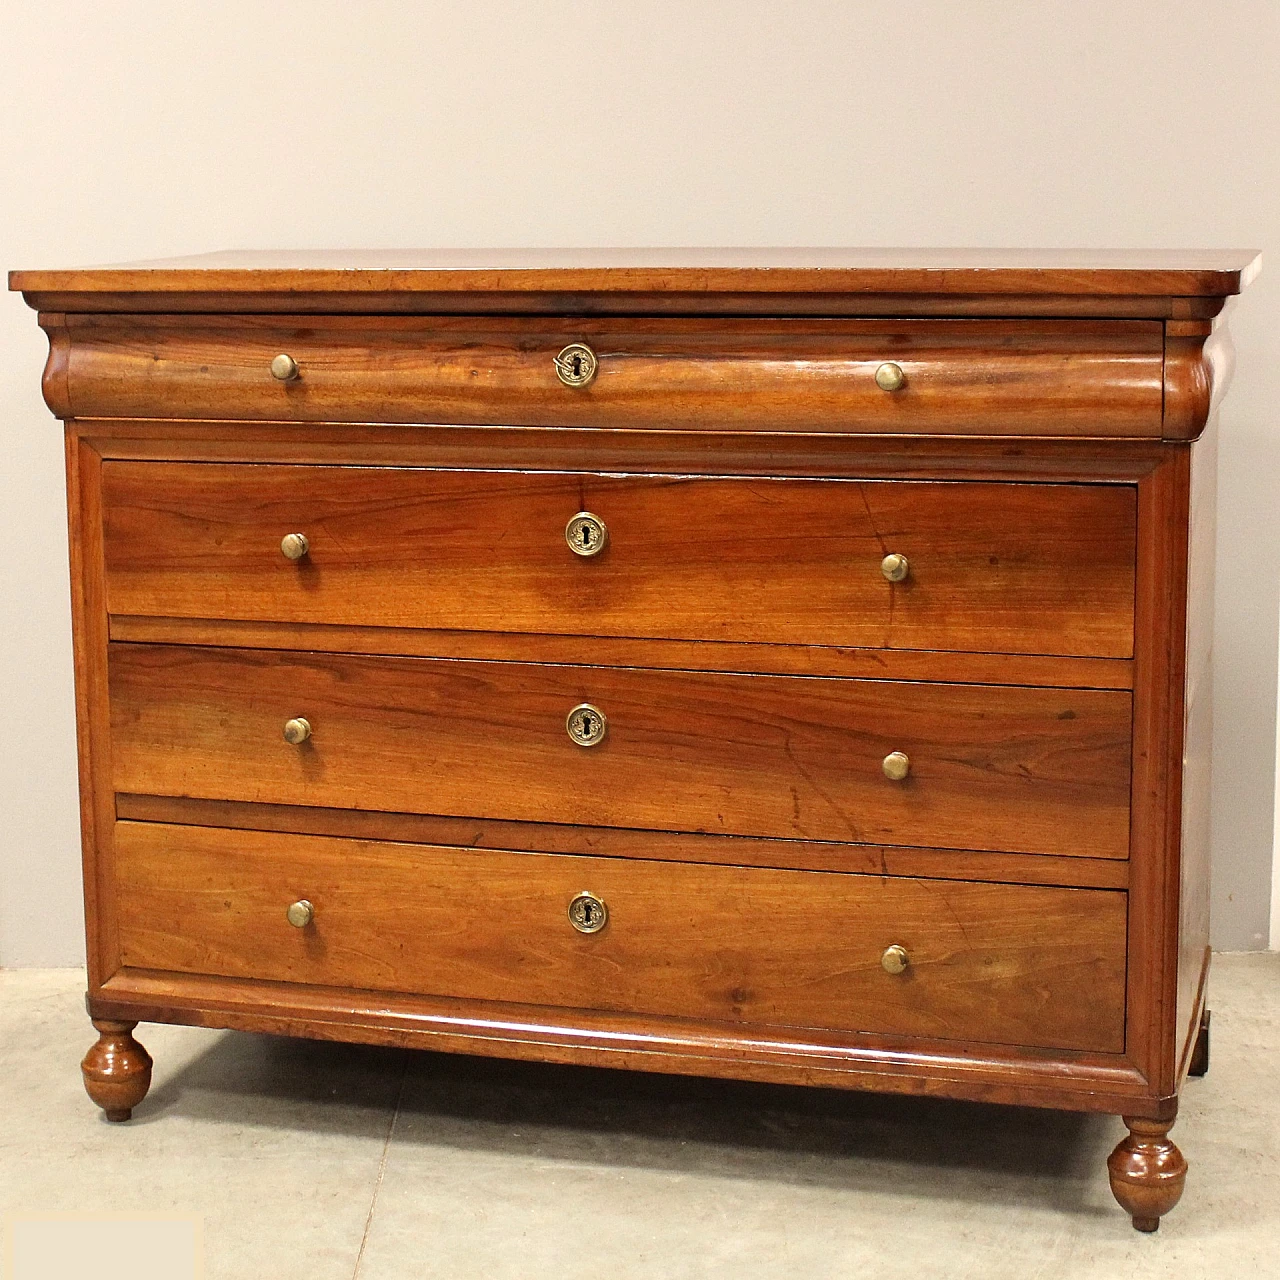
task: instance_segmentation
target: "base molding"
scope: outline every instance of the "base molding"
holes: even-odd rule
[[[522,1006],[129,969],[123,969],[86,997],[90,1016],[172,1023],[336,1041],[643,1071],[928,1096],[1162,1119],[1176,1114],[1176,1098],[1154,1096],[1142,1072],[1119,1055],[1066,1054],[991,1046],[982,1054],[945,1041],[649,1018],[639,1031],[633,1019],[596,1011]]]

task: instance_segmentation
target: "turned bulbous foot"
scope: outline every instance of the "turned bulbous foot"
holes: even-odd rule
[[[1167,1136],[1174,1122],[1125,1117],[1124,1121],[1130,1132],[1117,1146],[1107,1161],[1111,1188],[1122,1208],[1131,1215],[1134,1228],[1145,1232],[1156,1232],[1161,1217],[1172,1210],[1182,1196],[1188,1165],[1180,1150]]]
[[[131,1036],[137,1022],[93,1019],[93,1025],[99,1033],[99,1038],[86,1055],[81,1065],[86,1090],[92,1101],[102,1109],[110,1122],[129,1121],[133,1110],[146,1096],[151,1083],[152,1059],[145,1049]]]

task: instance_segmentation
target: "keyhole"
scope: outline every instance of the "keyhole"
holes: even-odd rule
[[[589,547],[592,540],[591,530],[589,525],[584,524],[581,528],[581,542],[584,547]]]
[[[582,370],[582,357],[576,353],[572,358],[572,371],[575,378],[581,376]]]

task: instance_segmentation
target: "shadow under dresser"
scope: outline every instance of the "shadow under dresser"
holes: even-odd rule
[[[66,431],[90,1007],[99,1038],[82,1064],[88,1093],[112,1120],[126,1120],[148,1091],[152,1061],[132,1034],[139,1021],[163,1021],[480,1054],[1115,1113],[1129,1129],[1108,1162],[1112,1189],[1138,1229],[1153,1230],[1181,1196],[1187,1163],[1169,1137],[1183,1079],[1207,1065],[1209,697],[1216,405],[1231,364],[1220,312],[1258,268],[1246,253],[584,250],[322,255],[227,254],[109,268],[12,273],[51,340],[43,393]]]

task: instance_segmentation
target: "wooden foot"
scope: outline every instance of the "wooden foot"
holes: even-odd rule
[[[1131,1215],[1134,1229],[1152,1233],[1158,1229],[1160,1218],[1177,1204],[1183,1192],[1188,1165],[1180,1150],[1167,1136],[1174,1122],[1124,1117],[1130,1134],[1119,1143],[1108,1159],[1108,1166],[1111,1189],[1122,1208]]]
[[[1207,1008],[1203,1011],[1200,1026],[1188,1069],[1188,1074],[1195,1077],[1203,1077],[1208,1072],[1210,1057],[1210,1027],[1211,1013]]]
[[[133,1109],[146,1095],[151,1084],[152,1059],[145,1049],[131,1036],[137,1022],[93,1019],[93,1025],[99,1032],[99,1038],[86,1055],[81,1065],[86,1091],[93,1102],[103,1109],[109,1122],[129,1121]]]

